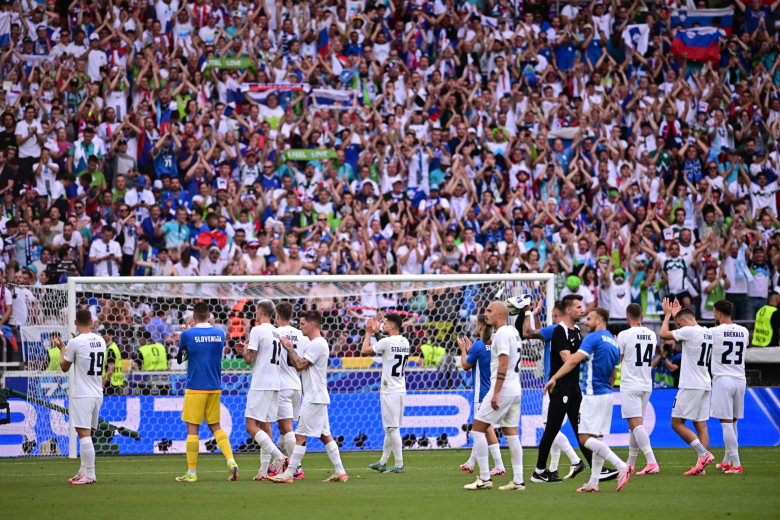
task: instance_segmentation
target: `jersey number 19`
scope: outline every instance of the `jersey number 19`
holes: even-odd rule
[[[88,376],[102,375],[103,370],[104,356],[104,352],[90,352],[90,365],[86,375],[90,375]]]

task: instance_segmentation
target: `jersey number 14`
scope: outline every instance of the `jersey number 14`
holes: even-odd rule
[[[636,353],[636,357],[635,366],[640,367],[645,366],[643,365],[651,366],[652,360],[652,355],[653,345],[650,343],[645,344],[644,355],[642,351],[643,344],[639,343],[635,344]]]

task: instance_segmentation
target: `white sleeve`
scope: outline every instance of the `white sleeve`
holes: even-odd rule
[[[618,334],[617,341],[621,355],[621,357],[624,353],[625,348],[627,341],[627,336],[626,331],[623,331]]]
[[[510,351],[510,347],[508,339],[505,334],[502,332],[494,335],[494,342],[492,348],[496,349],[498,355],[509,355]]]
[[[63,356],[66,361],[73,363],[75,359],[77,353],[79,349],[80,342],[75,340],[69,341],[66,347],[65,355]]]
[[[376,354],[380,354],[386,350],[388,349],[389,345],[387,338],[382,338],[374,344],[372,348]]]
[[[690,340],[693,336],[693,330],[689,327],[683,327],[683,328],[672,331],[672,335],[676,341],[686,341]]]
[[[260,340],[259,329],[256,327],[250,331],[248,350],[258,351]]]
[[[316,364],[318,360],[322,357],[323,349],[318,347],[320,345],[310,343],[305,350],[302,358],[309,360],[311,364]]]

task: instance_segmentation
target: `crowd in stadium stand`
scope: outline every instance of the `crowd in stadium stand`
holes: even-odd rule
[[[661,297],[674,295],[705,319],[712,319],[712,303],[725,296],[734,303],[738,320],[752,319],[763,305],[777,305],[780,229],[778,221],[780,84],[777,1],[646,1],[450,0],[418,1],[329,0],[325,2],[225,0],[156,0],[45,2],[4,0],[0,14],[0,182],[3,286],[0,290],[0,324],[18,328],[26,319],[24,285],[64,283],[68,276],[324,274],[556,273],[556,296],[579,292],[588,307],[601,306],[620,318],[629,302],[640,302],[649,318],[661,316]]]

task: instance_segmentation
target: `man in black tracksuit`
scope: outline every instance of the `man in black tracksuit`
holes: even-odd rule
[[[559,380],[549,397],[550,398],[545,430],[539,445],[537,464],[531,480],[538,483],[560,482],[559,478],[546,469],[549,452],[566,416],[567,416],[576,437],[578,437],[579,409],[582,398],[579,382],[579,366]],[[554,374],[561,368],[568,358],[578,350],[582,339],[582,333],[577,325],[584,313],[581,295],[568,295],[561,300],[563,316],[552,337],[550,355],[550,374]],[[592,452],[586,448],[579,446],[583,455],[590,465],[592,458]],[[612,474],[615,470],[604,470],[601,479],[615,478]],[[584,465],[579,465],[571,475],[573,477],[584,469]]]

